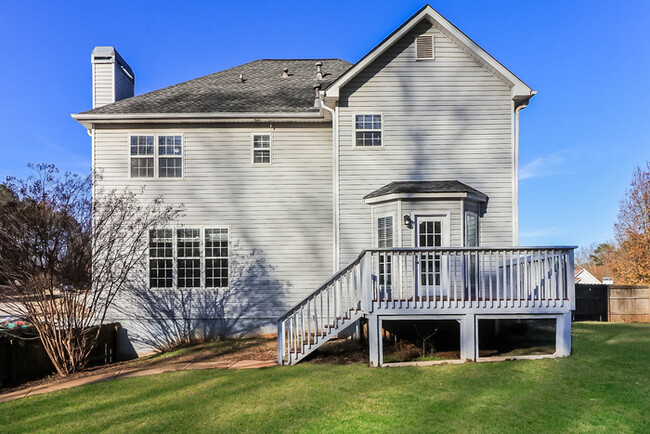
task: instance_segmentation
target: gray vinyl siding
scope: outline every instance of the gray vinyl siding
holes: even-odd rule
[[[225,315],[259,320],[268,326],[275,324],[274,320],[317,288],[332,273],[332,177],[331,126],[327,123],[314,124],[288,124],[272,128],[241,124],[237,126],[122,129],[96,129],[94,143],[95,165],[104,175],[96,187],[105,189],[146,186],[141,198],[144,202],[162,194],[166,203],[177,205],[184,204],[185,216],[178,222],[187,228],[208,228],[229,227],[231,252],[231,283],[237,281],[237,293],[229,300]],[[129,134],[182,134],[184,138],[184,179],[129,179]],[[272,134],[272,165],[251,165],[251,137],[253,133]],[[212,319],[220,317],[212,313]]]
[[[113,84],[114,84],[114,63],[92,63],[93,70],[93,94],[94,102],[93,107],[97,107],[114,102]]]
[[[457,179],[483,192],[490,198],[485,215],[481,220],[481,245],[513,245],[513,179],[512,104],[509,87],[481,66],[454,43],[424,21],[397,42],[342,89],[339,105],[339,130],[340,264],[345,265],[369,242],[371,227],[367,225],[371,208],[362,201],[364,195],[392,181]],[[382,113],[384,147],[373,149],[354,149],[353,115]],[[434,34],[435,60],[415,61],[415,37],[424,33]],[[459,245],[460,238],[452,236],[452,245]],[[451,211],[458,208],[455,203]]]
[[[115,101],[117,101],[134,96],[134,86],[133,82],[124,72],[118,63],[114,64],[115,76]]]

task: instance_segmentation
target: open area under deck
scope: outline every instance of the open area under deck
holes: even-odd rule
[[[363,252],[351,263],[333,276],[278,320],[278,364],[294,364],[301,360],[325,342],[342,332],[352,328],[362,318],[366,318],[371,366],[382,366],[382,325],[384,321],[415,320],[457,320],[460,324],[460,360],[478,360],[478,321],[488,319],[552,319],[556,321],[556,356],[569,356],[571,349],[571,324],[570,311],[575,308],[573,247],[437,248],[404,248],[370,249]]]

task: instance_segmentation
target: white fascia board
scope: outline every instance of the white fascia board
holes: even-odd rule
[[[372,50],[324,91],[324,96],[338,100],[340,88],[346,84],[367,66],[375,60],[396,42],[417,25],[423,19],[427,19],[434,25],[438,26],[453,39],[467,48],[478,62],[488,69],[493,69],[498,77],[511,88],[512,98],[522,100],[531,98],[536,92],[499,62],[460,30],[429,5],[427,5],[412,17],[401,27]]]
[[[421,199],[460,199],[467,198],[467,193],[463,192],[454,192],[444,193],[395,193],[364,199],[365,204],[372,204],[390,201],[398,200]]]

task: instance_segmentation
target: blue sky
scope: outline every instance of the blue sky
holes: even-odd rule
[[[88,172],[90,164],[90,139],[83,128],[69,117],[91,107],[90,53],[95,45],[114,45],[136,72],[136,93],[143,93],[259,58],[339,57],[354,63],[425,3],[418,1],[389,1],[211,2],[159,0],[155,2],[125,1],[44,2],[0,1],[0,129],[4,138],[0,147],[0,180],[9,175],[25,176],[27,162],[51,162],[65,170]],[[634,168],[650,158],[650,111],[644,89],[650,74],[650,1],[469,1],[447,0],[432,2],[432,6],[535,89],[539,91],[521,117],[520,154],[520,244],[525,245],[569,244],[585,245],[610,239],[619,204]]]

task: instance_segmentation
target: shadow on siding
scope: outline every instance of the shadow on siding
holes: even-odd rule
[[[161,351],[203,340],[220,339],[255,334],[275,324],[275,320],[286,308],[283,301],[291,283],[273,277],[275,268],[268,264],[261,249],[242,251],[237,244],[231,246],[230,276],[229,287],[225,289],[208,289],[192,288],[172,290],[149,289],[147,282],[141,279],[131,282],[129,289],[123,292],[113,306],[115,316],[119,317],[124,330],[123,341],[120,346],[125,356],[137,357],[137,352],[156,350]],[[131,275],[146,276],[146,270]]]

